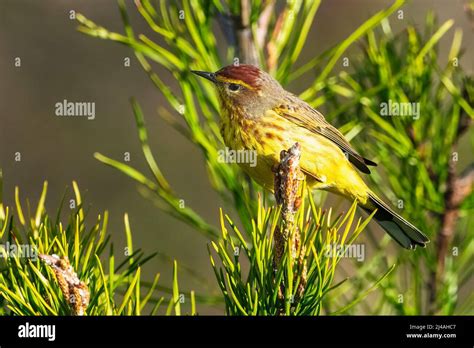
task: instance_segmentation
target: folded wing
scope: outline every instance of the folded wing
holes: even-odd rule
[[[349,160],[357,169],[366,174],[370,174],[370,170],[367,166],[376,166],[376,163],[368,159],[363,157],[355,151],[344,137],[341,132],[327,122],[322,114],[308,105],[309,104],[295,103],[289,100],[289,103],[278,106],[276,110],[278,114],[299,126],[303,127],[315,133],[323,136],[330,140],[340,148],[347,156]]]

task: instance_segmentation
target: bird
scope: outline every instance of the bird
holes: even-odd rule
[[[376,211],[374,217],[378,223],[398,244],[407,249],[415,249],[417,245],[424,248],[430,239],[416,227],[398,214],[369,188],[359,173],[370,174],[370,166],[376,166],[375,162],[364,157],[355,150],[340,131],[329,123],[321,113],[304,101],[282,87],[280,83],[269,74],[253,65],[244,64],[226,66],[215,72],[198,71],[192,70],[191,72],[212,82],[217,90],[221,108],[220,126],[221,133],[225,146],[233,150],[254,151],[257,155],[256,166],[245,163],[238,163],[246,173],[264,188],[273,191],[273,182],[274,174],[272,170],[279,161],[280,152],[289,148],[296,143],[300,144],[301,150],[300,169],[306,177],[307,185],[312,189],[325,190],[342,196],[352,201],[357,200],[358,206],[369,213]]]

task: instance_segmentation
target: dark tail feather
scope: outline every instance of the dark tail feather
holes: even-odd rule
[[[367,166],[377,166],[377,163],[370,160],[366,158],[363,158],[364,162]]]
[[[417,245],[423,247],[429,242],[428,237],[406,220],[395,212],[386,204],[374,195],[373,194],[369,194],[370,203],[378,209],[374,217],[375,219],[380,225],[398,244],[407,249],[414,249]]]

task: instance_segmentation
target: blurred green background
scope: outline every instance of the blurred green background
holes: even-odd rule
[[[105,210],[110,211],[110,228],[117,251],[125,247],[123,228],[123,214],[128,211],[134,236],[134,246],[148,252],[160,251],[178,260],[181,265],[190,265],[204,277],[202,282],[187,276],[186,271],[179,274],[182,289],[194,289],[199,293],[219,293],[209,262],[206,246],[207,240],[194,232],[189,227],[160,211],[138,193],[135,184],[129,179],[92,158],[95,151],[122,160],[125,152],[130,152],[132,166],[146,172],[146,166],[136,134],[129,98],[134,95],[143,108],[150,136],[150,144],[165,175],[186,204],[194,209],[208,221],[218,224],[218,208],[223,204],[209,185],[201,154],[198,150],[157,116],[156,109],[166,104],[136,61],[130,49],[110,42],[90,39],[76,31],[77,22],[69,18],[69,10],[75,10],[113,31],[123,32],[120,16],[114,0],[91,1],[28,0],[0,0],[0,166],[3,170],[6,204],[13,205],[14,186],[20,186],[22,199],[28,197],[32,203],[37,200],[44,180],[49,181],[48,211],[55,212],[66,187],[75,179],[83,192],[91,218]],[[320,53],[346,37],[373,13],[390,5],[393,1],[371,0],[324,0],[318,11],[307,43],[302,53],[303,61]],[[467,70],[473,71],[473,53],[474,31],[463,9],[464,0],[418,0],[403,7],[404,19],[392,21],[394,31],[399,31],[409,23],[419,23],[422,27],[427,11],[433,10],[441,23],[450,18],[455,19],[455,27],[463,28],[465,53],[459,63]],[[96,118],[90,121],[85,118],[56,117],[55,104],[64,100],[94,102],[96,106]],[[169,284],[172,264],[156,257],[145,266],[144,278],[149,280],[156,271],[162,273],[163,284]],[[160,42],[136,11],[129,11],[134,29]],[[452,36],[452,32],[441,40],[441,57],[446,57]],[[472,154],[461,152],[459,168],[464,168]],[[298,86],[290,85],[289,89],[296,93],[302,91],[305,85],[300,82]],[[171,83],[172,79],[164,71],[157,69],[162,79]],[[130,56],[131,66],[125,68],[123,60]],[[21,67],[14,67],[15,57],[21,58]],[[15,162],[15,152],[21,152],[21,162]],[[70,189],[67,198],[73,198]],[[308,82],[314,78],[308,75]],[[133,8],[131,0],[128,8]]]

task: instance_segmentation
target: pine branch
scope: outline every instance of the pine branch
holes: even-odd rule
[[[438,311],[437,299],[439,284],[443,283],[443,278],[445,271],[445,266],[449,245],[453,239],[459,214],[460,207],[462,203],[472,192],[474,184],[474,163],[471,163],[467,169],[459,176],[456,173],[456,161],[451,160],[449,163],[447,180],[446,181],[446,191],[444,196],[445,206],[444,212],[441,216],[441,227],[436,238],[436,268],[431,275],[429,287],[429,311],[433,314]],[[468,130],[472,123],[472,118],[465,113],[462,113],[459,122],[456,138],[452,146],[453,153],[457,146],[458,141]],[[464,97],[468,99],[467,88],[464,89]]]
[[[292,259],[297,261],[302,273],[302,281],[299,286],[298,294],[301,295],[306,284],[306,276],[307,270],[303,258],[305,251],[301,250],[298,257],[298,251],[301,241],[301,234],[295,222],[295,215],[301,203],[301,198],[299,195],[300,182],[302,181],[303,175],[299,167],[299,163],[301,156],[301,146],[296,142],[290,149],[282,151],[280,155],[280,162],[274,169],[274,182],[275,198],[278,205],[281,205],[281,226],[275,230],[274,255],[274,268],[277,269],[281,263],[282,256],[283,256],[288,243],[290,243]],[[280,297],[283,297],[283,289],[280,287]]]

